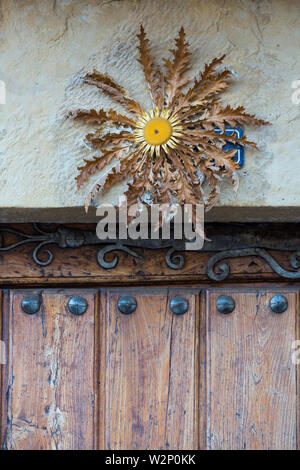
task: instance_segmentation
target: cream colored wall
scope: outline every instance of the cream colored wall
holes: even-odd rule
[[[83,71],[91,70],[93,66],[112,75],[136,98],[146,107],[150,105],[141,71],[136,60],[136,34],[142,22],[154,46],[154,53],[159,58],[174,45],[172,41],[180,26],[184,25],[193,55],[193,74],[214,57],[226,53],[225,65],[233,71],[236,82],[223,98],[232,105],[243,104],[248,111],[272,122],[272,127],[249,131],[248,136],[256,139],[261,149],[259,153],[246,150],[246,165],[240,173],[240,189],[236,196],[232,195],[230,183],[225,183],[220,205],[210,213],[210,218],[220,220],[298,220],[300,212],[300,106],[292,103],[292,82],[300,78],[300,2],[296,0],[210,0],[127,0],[121,1],[39,0],[2,0],[1,4],[0,41],[0,79],[6,83],[7,103],[0,106],[0,220],[84,220],[83,203],[89,188],[88,184],[78,193],[75,183],[76,169],[83,157],[90,158],[93,154],[83,144],[84,125],[72,122],[65,122],[62,118],[66,110],[89,106],[98,107],[111,105],[110,101],[95,90],[81,84],[79,78]],[[105,199],[115,203],[121,191],[120,187],[113,190]]]

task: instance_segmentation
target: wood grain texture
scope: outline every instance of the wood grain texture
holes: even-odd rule
[[[212,288],[199,294],[199,287],[153,288],[143,286],[130,288],[59,290],[16,290],[0,292],[0,335],[8,343],[8,366],[1,366],[2,402],[1,434],[3,447],[9,449],[190,449],[300,449],[300,368],[292,364],[292,342],[300,337],[299,289],[283,287],[278,291],[274,287],[256,288]],[[41,311],[32,317],[23,313],[20,306],[22,298],[32,292],[39,292],[43,301]],[[72,316],[66,308],[68,299],[75,294],[83,295],[88,301],[88,311],[81,317]],[[137,300],[138,306],[134,314],[126,316],[117,311],[118,296],[131,293]],[[177,317],[171,314],[169,304],[175,294],[189,298],[190,308],[185,315]],[[223,294],[232,295],[236,302],[235,311],[228,316],[216,312],[216,299]],[[289,310],[281,315],[272,314],[268,301],[276,293],[287,295]]]
[[[95,343],[94,292],[85,290],[78,293],[88,300],[88,308],[85,314],[81,316],[71,315],[66,307],[72,291],[37,291],[42,301],[40,312],[31,316],[23,313],[20,305],[22,299],[29,291],[11,291],[11,306],[9,314],[10,350],[8,368],[8,402],[7,406],[8,420],[4,447],[8,449],[64,449],[93,449],[96,441],[94,434],[95,423],[94,410],[94,363]]]
[[[100,448],[113,449],[197,449],[198,441],[196,420],[198,406],[196,388],[197,381],[195,371],[197,358],[196,327],[196,309],[198,292],[186,290],[182,293],[189,301],[189,310],[185,315],[175,316],[170,313],[169,304],[170,298],[181,291],[162,289],[157,290],[144,288],[129,291],[137,300],[137,310],[131,315],[120,314],[117,309],[117,302],[122,290],[109,290],[101,296],[102,333],[101,370],[100,384],[101,382],[100,425],[101,433]]]
[[[9,327],[8,323],[9,301],[9,291],[1,291],[1,299],[2,297],[1,306],[1,338],[5,344],[6,356],[5,360],[6,364],[1,366],[1,412],[1,419],[0,424],[1,428],[0,441],[0,448],[2,449],[4,445],[5,441],[7,424],[7,404],[8,378],[8,368],[7,363],[8,359],[9,355],[9,333],[8,329]]]
[[[297,450],[300,450],[300,363],[299,361],[300,357],[299,343],[300,337],[300,293],[299,289],[296,293],[296,331],[297,351],[296,360],[298,360],[298,364],[296,364],[296,401],[297,413],[296,417],[297,427]],[[295,352],[295,345],[293,345],[293,352]]]
[[[0,339],[3,343],[0,344],[0,442],[2,445],[3,433],[3,422],[4,400],[4,382],[5,366],[2,362],[1,359],[5,359],[3,357],[3,353],[2,348],[4,343],[3,312],[3,294],[1,290],[0,293]],[[5,355],[7,355],[7,351],[5,351]]]
[[[170,269],[164,260],[168,249],[156,250],[134,249],[142,258],[137,258],[122,252],[110,253],[106,255],[108,261],[112,260],[116,254],[120,257],[117,267],[113,269],[102,269],[97,262],[97,254],[100,246],[88,246],[77,249],[62,249],[54,245],[48,245],[54,257],[52,263],[45,267],[37,265],[31,257],[36,244],[30,243],[10,251],[0,253],[0,286],[12,285],[48,285],[74,284],[88,285],[95,283],[110,284],[130,281],[130,283],[144,283],[177,282],[211,282],[206,275],[207,262],[214,253],[196,252],[187,252],[183,253],[185,260],[183,268],[179,270]],[[244,257],[227,261],[230,268],[230,274],[227,281],[231,282],[251,280],[269,281],[282,280],[270,267],[265,261],[256,257]],[[270,251],[271,255],[287,270],[292,270],[289,261],[289,253]],[[28,224],[12,224],[11,227],[32,235],[32,227]],[[15,242],[19,239],[13,235],[9,235],[6,241],[7,245]],[[95,231],[95,227],[78,224],[72,228],[88,228]]]
[[[274,293],[261,291],[253,292],[222,291],[208,292],[207,311],[207,414],[206,445],[208,449],[260,449],[286,449],[291,450],[296,448],[296,423],[297,407],[296,384],[296,367],[292,362],[292,344],[296,336],[296,292],[280,292],[288,297],[289,307],[284,314],[274,314],[269,307],[269,302]],[[228,315],[217,313],[216,304],[217,297],[225,293],[235,298],[236,306],[234,312]]]
[[[207,360],[206,356],[207,346],[207,317],[206,313],[207,307],[207,298],[206,291],[202,289],[200,296],[198,321],[199,323],[199,356],[198,365],[199,369],[198,376],[199,383],[197,388],[199,399],[199,407],[198,420],[199,434],[198,449],[206,449],[206,444],[207,436],[206,438],[207,420]]]

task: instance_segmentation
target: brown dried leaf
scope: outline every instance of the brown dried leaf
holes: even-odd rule
[[[207,147],[206,150],[208,160],[214,160],[216,166],[220,168],[225,167],[228,173],[232,173],[236,172],[239,168],[239,164],[234,161],[233,158],[236,154],[236,150],[230,151],[224,151],[220,150],[216,151],[213,147],[209,151]]]
[[[220,104],[215,104],[212,108],[208,115],[204,118],[207,122],[211,122],[215,125],[223,129],[226,123],[231,126],[235,126],[239,124],[249,124],[254,126],[271,125],[269,122],[260,119],[254,118],[256,116],[245,113],[243,105],[236,108],[231,108],[229,105],[224,108],[222,108]]]
[[[188,90],[186,94],[180,99],[177,107],[176,108],[176,112],[181,109],[193,104],[201,104],[207,99],[219,93],[225,89],[229,86],[228,82],[224,80],[230,77],[231,71],[226,70],[219,74],[215,80],[210,80],[203,82],[200,78],[200,80],[194,79],[194,86]]]
[[[217,202],[218,201],[221,189],[220,186],[220,179],[214,170],[208,167],[207,166],[205,172],[208,186],[211,188],[206,204],[206,211],[209,211]]]
[[[94,109],[89,110],[83,109],[78,109],[69,112],[66,116],[66,118],[72,117],[74,119],[80,119],[84,120],[88,124],[93,124],[102,125],[107,123],[112,124],[118,127],[120,126],[135,127],[137,123],[132,119],[127,116],[119,114],[112,109],[105,111],[101,108],[98,112]]]
[[[85,212],[88,213],[89,206],[90,206],[92,201],[94,200],[96,196],[99,192],[101,188],[101,185],[98,183],[96,183],[93,187],[91,191],[89,193],[85,201],[84,208],[85,206]]]
[[[134,136],[133,134],[129,132],[123,131],[124,132],[116,133],[108,133],[100,137],[98,133],[95,133],[87,134],[85,138],[90,143],[94,146],[97,147],[101,148],[105,148],[110,145],[114,145],[119,144],[125,142],[129,142],[134,140]]]
[[[203,145],[211,143],[219,147],[223,146],[226,142],[230,142],[236,144],[253,147],[258,150],[256,142],[248,141],[246,136],[239,138],[235,135],[230,136],[226,136],[223,134],[217,134],[213,131],[207,131],[199,129],[195,130],[188,130],[188,136],[183,138],[182,140],[188,143],[195,145],[199,145],[203,144]],[[199,120],[198,123],[202,123]]]
[[[166,65],[167,73],[165,79],[167,85],[165,90],[166,100],[166,105],[171,106],[177,98],[179,93],[185,85],[189,82],[189,78],[183,76],[188,69],[191,54],[188,49],[189,47],[189,43],[185,41],[185,34],[183,26],[179,32],[179,34],[175,41],[176,45],[176,49],[171,50],[174,57],[172,61],[168,59],[164,59],[165,67]]]
[[[99,73],[96,69],[91,73],[86,74],[83,78],[83,82],[97,87],[114,100],[126,108],[131,112],[139,116],[143,113],[143,110],[139,104],[134,100],[128,97],[125,89],[118,84],[110,77],[106,75]]]
[[[107,112],[107,113],[109,120],[112,124],[117,125],[129,126],[130,127],[135,128],[137,122],[127,116],[117,113],[115,110],[111,109]]]
[[[201,74],[201,80],[205,81],[206,80],[214,79],[216,75],[216,67],[222,64],[223,61],[226,56],[225,54],[218,58],[214,58],[209,64],[205,64],[205,66],[203,71]]]
[[[186,93],[186,94],[179,98],[179,102],[175,110],[178,111],[191,105],[200,104],[207,99],[212,99],[215,95],[219,93],[229,86],[226,80],[231,76],[231,72],[228,70],[218,73],[215,70],[216,66],[220,65],[225,56],[218,59],[214,59],[209,65],[206,65],[204,71],[200,75],[199,79],[194,79],[194,84]]]
[[[180,178],[181,186],[177,194],[177,198],[179,202],[184,203],[191,204],[195,204],[199,203],[194,193],[194,189],[192,183],[186,178],[184,178],[181,174]]]
[[[171,172],[172,167],[171,166],[168,162],[166,158],[165,157],[163,164],[163,172],[162,185],[160,189],[160,197],[161,203],[165,203],[169,201],[170,197],[170,191],[172,191],[172,182],[173,182],[175,177],[176,177],[172,171]]]
[[[71,111],[66,115],[66,118],[72,117],[74,119],[80,119],[84,120],[87,124],[96,124],[101,125],[107,121],[108,120],[108,116],[106,112],[102,109],[101,108],[98,112],[94,109],[87,110],[85,109],[79,109]]]
[[[137,160],[140,156],[138,152],[131,152],[120,159],[120,166],[118,171],[115,167],[108,175],[106,179],[105,183],[103,187],[103,191],[106,191],[116,183],[121,181],[125,179],[135,172],[136,164]]]
[[[81,173],[76,177],[78,189],[88,180],[90,176],[101,170],[113,160],[113,158],[117,157],[119,152],[123,150],[122,148],[115,148],[108,151],[103,151],[103,155],[99,156],[94,156],[93,160],[84,160],[85,165],[77,168]]]
[[[143,26],[141,24],[140,28],[140,32],[137,36],[139,41],[138,49],[140,53],[138,60],[141,65],[143,69],[144,73],[149,89],[153,103],[160,108],[162,107],[163,103],[163,95],[162,90],[163,76],[160,70],[155,67],[154,60],[150,54],[149,41],[146,36]]]

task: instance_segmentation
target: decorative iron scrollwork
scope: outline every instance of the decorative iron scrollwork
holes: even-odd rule
[[[207,274],[210,279],[217,281],[222,281],[226,279],[230,273],[230,269],[228,263],[223,263],[219,265],[218,271],[216,271],[216,267],[219,262],[226,259],[243,257],[250,256],[256,256],[265,260],[275,273],[284,278],[291,279],[300,279],[300,270],[295,272],[291,271],[288,271],[279,265],[279,264],[265,249],[257,248],[244,248],[246,249],[234,250],[230,250],[217,253],[210,258],[207,264]],[[296,259],[299,254],[290,255],[290,261],[291,267],[296,267]]]
[[[206,271],[208,278],[214,281],[223,281],[230,275],[230,265],[224,260],[242,257],[253,256],[263,259],[272,269],[276,273],[283,278],[296,280],[300,278],[300,224],[294,224],[289,231],[287,227],[281,228],[274,224],[206,224],[206,230],[209,241],[205,241],[202,250],[195,249],[194,251],[211,252],[212,256],[208,259]],[[170,269],[179,270],[183,268],[185,261],[186,241],[182,240],[171,239],[167,240],[159,239],[150,239],[102,240],[97,237],[96,230],[87,230],[75,229],[63,226],[48,231],[37,224],[33,224],[33,234],[29,234],[7,227],[0,227],[0,252],[7,252],[23,245],[30,243],[37,244],[32,253],[32,258],[37,265],[44,267],[50,265],[54,258],[52,251],[44,248],[48,245],[55,245],[62,249],[71,248],[76,249],[84,246],[101,245],[96,256],[99,266],[105,269],[113,269],[117,266],[119,258],[117,252],[123,252],[139,261],[144,257],[134,249],[145,249],[150,250],[167,249],[165,257],[166,264]],[[285,269],[268,251],[277,250],[281,252],[287,252],[291,270]],[[19,240],[6,244],[6,238],[8,234],[16,236]],[[114,257],[110,262],[105,256],[109,253],[115,253]],[[191,243],[189,243],[189,251],[191,251]]]
[[[33,259],[38,265],[43,266],[47,266],[52,262],[53,258],[53,254],[48,250],[44,250],[47,256],[47,260],[43,261],[39,259],[39,255],[40,251],[44,245],[48,245],[53,243],[57,243],[57,233],[49,233],[42,230],[37,224],[33,223],[33,228],[37,233],[32,235],[32,234],[29,235],[17,230],[8,228],[0,228],[0,232],[12,234],[17,236],[22,239],[7,246],[2,246],[4,237],[1,234],[1,243],[0,252],[4,252],[9,251],[19,246],[30,243],[39,243],[36,247],[33,252]]]
[[[165,259],[166,263],[169,268],[177,270],[182,269],[185,263],[185,259],[183,255],[174,253],[178,250],[174,246],[167,251]]]
[[[54,244],[62,248],[78,248],[85,245],[88,245],[96,235],[92,232],[71,229],[64,227],[59,227],[57,230],[48,232],[44,230],[37,224],[33,223],[34,234],[27,234],[18,230],[7,228],[9,227],[0,228],[0,232],[2,235],[0,240],[1,242],[0,252],[5,252],[28,243],[38,243],[33,252],[32,256],[34,261],[40,266],[49,266],[53,260],[53,253],[49,250],[41,250],[46,245]],[[6,233],[15,235],[20,238],[20,240],[11,244],[6,246],[2,246],[4,243],[4,239],[3,235]],[[46,254],[47,258],[46,260],[40,259],[40,254],[42,253]]]
[[[173,269],[181,269],[184,264],[184,257],[174,252],[184,249],[184,242],[181,240],[144,240],[140,239],[134,240],[129,239],[123,240],[102,240],[97,237],[96,231],[74,229],[61,226],[56,229],[48,232],[41,228],[38,224],[33,224],[34,234],[27,234],[19,230],[12,229],[8,227],[0,227],[0,252],[6,252],[29,243],[38,243],[33,252],[32,257],[36,264],[44,267],[50,265],[54,257],[53,253],[49,250],[41,250],[46,245],[54,244],[63,249],[68,248],[79,248],[83,246],[100,245],[105,245],[97,252],[97,261],[100,267],[107,269],[112,269],[116,267],[119,259],[116,253],[112,261],[107,261],[106,256],[108,253],[121,251],[142,261],[143,257],[134,251],[131,247],[139,248],[152,249],[169,248],[166,254],[166,262],[169,267]],[[5,245],[5,234],[11,234],[21,238],[16,242]],[[45,261],[39,257],[42,254],[46,255]]]
[[[114,259],[110,262],[106,261],[105,259],[105,255],[110,252],[118,251],[122,251],[136,258],[143,259],[142,257],[126,246],[124,245],[119,241],[116,242],[116,243],[108,245],[98,251],[97,258],[98,263],[102,268],[107,269],[112,269],[116,267],[118,263],[119,259],[118,255],[115,254]]]

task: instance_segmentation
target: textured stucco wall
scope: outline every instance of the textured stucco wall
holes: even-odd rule
[[[153,52],[159,59],[173,45],[172,41],[181,25],[185,27],[193,55],[192,74],[217,55],[226,54],[225,64],[234,71],[236,82],[223,97],[232,105],[243,104],[249,112],[272,122],[272,127],[248,131],[248,136],[257,139],[261,152],[246,151],[246,165],[240,173],[240,189],[236,196],[232,194],[230,182],[225,183],[222,198],[217,208],[210,213],[210,218],[220,220],[299,219],[300,195],[300,157],[299,106],[292,103],[292,82],[300,78],[300,4],[298,0],[184,0],[126,0],[122,1],[96,0],[2,0],[0,14],[0,80],[6,81],[7,103],[0,106],[0,220],[84,220],[83,204],[89,185],[78,192],[74,181],[80,161],[93,155],[83,144],[84,126],[78,123],[62,121],[65,110],[86,106],[107,107],[112,103],[97,91],[81,84],[79,78],[83,71],[91,70],[93,66],[113,76],[148,108],[149,102],[142,73],[136,60],[136,34],[142,22],[154,47]],[[116,202],[121,188],[116,188],[105,199]]]

